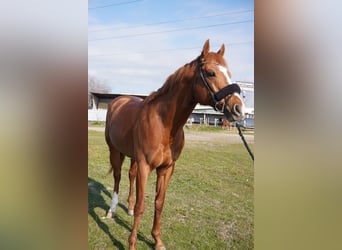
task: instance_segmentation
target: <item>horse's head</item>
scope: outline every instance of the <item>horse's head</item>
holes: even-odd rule
[[[244,117],[244,104],[240,96],[240,89],[238,85],[231,82],[231,74],[228,69],[227,64],[223,57],[225,50],[224,43],[217,53],[209,52],[210,44],[208,39],[204,45],[201,55],[198,57],[195,81],[194,86],[196,99],[200,104],[213,106],[212,107],[216,110],[224,113],[228,120],[233,121],[241,121]]]

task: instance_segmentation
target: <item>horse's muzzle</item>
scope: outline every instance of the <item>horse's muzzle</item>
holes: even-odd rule
[[[226,117],[229,121],[240,121],[244,119],[244,104],[240,96],[241,90],[238,84],[230,84],[223,88],[213,96],[214,101],[216,102],[215,105],[215,110],[218,110],[224,113]],[[221,99],[225,99],[225,101],[221,107],[222,108],[218,108]]]
[[[242,107],[240,105],[236,104],[234,104],[232,111],[233,115],[235,115],[235,116],[240,118],[241,116],[243,120],[243,116]]]
[[[233,95],[228,99],[227,104],[226,104],[224,109],[224,113],[226,117],[229,121],[240,121],[244,119],[244,104],[239,95]]]

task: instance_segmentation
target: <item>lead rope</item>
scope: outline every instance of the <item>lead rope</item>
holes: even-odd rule
[[[253,161],[254,161],[254,156],[249,147],[241,131],[240,127],[241,125],[237,123],[236,122],[237,129],[238,127],[239,134],[247,150]]]

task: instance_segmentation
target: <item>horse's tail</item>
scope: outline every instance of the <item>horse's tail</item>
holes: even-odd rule
[[[111,145],[109,133],[110,129],[109,127],[111,118],[111,106],[113,102],[109,104],[108,105],[106,117],[105,128],[105,139],[107,144],[109,148],[109,151],[111,151],[111,149],[112,145]],[[110,164],[110,168],[107,173],[107,174],[111,174],[114,170],[112,164]]]
[[[120,165],[115,165],[120,168],[119,169],[115,168],[114,167],[112,163],[111,161],[110,167],[107,173],[107,174],[111,174],[113,171],[115,175],[115,171],[119,171],[118,173],[122,172],[121,171],[122,164],[125,158],[125,155],[117,151],[116,149],[109,147],[110,154],[110,159],[112,156],[112,154],[113,150],[116,158],[116,154],[119,154],[120,160]]]

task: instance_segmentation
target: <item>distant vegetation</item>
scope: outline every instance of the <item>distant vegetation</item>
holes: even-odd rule
[[[105,122],[103,121],[89,121],[88,124],[88,126],[99,126],[99,127],[103,126],[104,127],[105,126]]]

